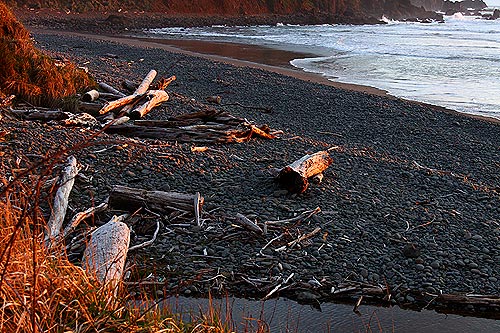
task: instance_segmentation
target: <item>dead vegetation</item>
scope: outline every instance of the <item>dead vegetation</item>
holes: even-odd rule
[[[15,95],[18,100],[23,100],[33,105],[46,106],[61,106],[64,98],[74,95],[83,89],[94,85],[93,81],[83,70],[68,62],[57,62],[37,49],[35,47],[29,33],[4,3],[0,1],[0,55],[3,59],[0,63],[0,94],[7,95]]]

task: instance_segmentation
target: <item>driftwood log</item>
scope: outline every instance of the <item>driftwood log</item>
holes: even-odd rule
[[[243,227],[244,228],[253,232],[259,235],[264,235],[264,232],[262,228],[252,221],[245,216],[237,212],[236,217],[236,223]]]
[[[169,99],[169,95],[163,90],[151,90],[147,92],[146,99],[149,99],[145,103],[131,111],[129,116],[133,119],[137,119],[141,118],[151,111],[154,108],[158,106]]]
[[[105,130],[107,133],[144,138],[155,138],[172,141],[195,143],[214,143],[245,142],[254,137],[260,137],[272,140],[275,136],[267,125],[257,126],[249,123],[245,119],[235,117],[226,112],[212,109],[202,111],[186,114],[164,120],[139,120],[135,121],[134,125],[111,126]]]
[[[101,82],[100,84],[99,82],[99,87],[103,90],[118,96],[121,97],[125,97],[126,95],[113,87],[105,83]]]
[[[333,161],[328,151],[320,151],[310,155],[306,155],[285,167],[280,171],[276,179],[284,187],[290,192],[295,193],[302,193],[309,187],[309,178],[321,173],[331,165]]]
[[[154,79],[156,77],[157,73],[155,70],[151,70],[146,76],[141,83],[137,88],[133,94],[134,95],[143,95],[148,91],[149,87]],[[123,110],[121,111],[125,114],[129,114],[132,109],[137,101],[136,101],[124,106]]]
[[[143,189],[133,188],[122,186],[114,186],[110,194],[109,201],[109,206],[119,209],[130,211],[136,210],[142,207],[161,213],[165,213],[177,210],[178,211],[183,211],[192,213],[194,215],[198,212],[199,215],[205,200],[202,196],[198,197],[199,193],[194,195],[172,192],[154,191],[150,191]],[[195,211],[195,201],[198,205]]]
[[[88,218],[93,216],[98,213],[105,211],[108,207],[107,201],[97,206],[92,207],[82,212],[77,213],[71,220],[65,228],[63,232],[63,237],[66,237],[70,235],[82,221]]]
[[[128,105],[133,104],[143,97],[143,94],[134,94],[132,95],[127,96],[120,98],[120,99],[109,102],[104,105],[99,112],[101,115],[109,112],[116,109],[127,106]]]
[[[109,222],[95,230],[91,235],[89,243],[84,252],[83,263],[84,269],[89,273],[95,276],[103,284],[115,290],[123,275],[130,239],[130,230],[128,226],[122,222],[128,215],[123,215],[119,217],[113,217]]]
[[[33,120],[48,121],[56,120],[57,121],[67,119],[70,117],[70,113],[59,110],[10,110],[16,117],[24,120],[28,120],[33,121]]]
[[[74,184],[75,178],[79,171],[76,158],[73,156],[69,156],[67,160],[67,164],[64,169],[63,169],[58,181],[58,188],[55,195],[54,202],[51,215],[48,222],[47,230],[45,239],[48,245],[59,236],[64,219],[65,218],[68,205],[69,196]]]
[[[93,102],[99,99],[100,95],[98,91],[96,90],[91,90],[87,92],[82,96],[82,101],[85,102]]]

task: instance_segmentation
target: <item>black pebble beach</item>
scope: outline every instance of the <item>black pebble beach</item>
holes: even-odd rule
[[[162,230],[154,244],[131,254],[130,260],[165,283],[169,291],[188,295],[222,287],[237,295],[264,295],[269,291],[259,281],[290,277],[302,286],[295,296],[309,295],[302,290],[308,286],[314,291],[318,283],[334,285],[348,280],[370,284],[388,285],[394,292],[393,298],[400,304],[415,301],[408,291],[434,294],[458,292],[499,295],[500,289],[500,127],[497,122],[472,117],[415,102],[345,90],[293,78],[262,70],[236,66],[154,48],[145,48],[64,35],[37,33],[35,37],[38,47],[87,67],[95,78],[118,87],[123,78],[138,81],[152,68],[162,76],[177,75],[177,80],[166,90],[194,99],[191,103],[172,94],[171,100],[147,115],[146,119],[165,119],[170,116],[196,111],[208,96],[220,95],[223,102],[273,108],[271,112],[234,106],[211,106],[283,132],[277,140],[253,139],[248,143],[208,145],[209,151],[193,153],[192,144],[128,138],[102,134],[98,140],[120,141],[111,145],[89,147],[75,152],[86,176],[93,176],[89,187],[76,187],[70,206],[77,212],[105,199],[114,184],[155,190],[201,193],[205,199],[203,228],[194,227],[172,232]],[[9,148],[12,153],[43,154],[60,145],[69,146],[89,135],[90,131],[33,122],[4,122],[0,126],[10,130],[14,138]],[[273,181],[272,173],[306,154],[329,149],[334,162],[326,171],[321,184],[311,184],[304,194],[290,194]],[[294,237],[321,228],[321,232],[292,249],[278,252],[279,242],[263,247],[285,230],[270,229],[264,237],[232,226],[234,215],[240,213],[258,222],[290,218],[319,206],[322,212],[303,222],[289,226],[285,231]],[[318,291],[308,298],[324,297],[328,292]]]

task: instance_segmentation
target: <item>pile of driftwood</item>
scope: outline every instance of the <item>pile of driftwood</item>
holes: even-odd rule
[[[138,86],[126,79],[124,85],[131,93],[126,94],[105,83],[98,83],[101,91],[91,90],[84,94],[78,104],[78,114],[58,110],[36,109],[31,108],[27,109],[12,110],[13,114],[20,119],[29,120],[54,121],[66,126],[84,126],[98,128],[104,128],[105,132],[135,137],[160,139],[178,142],[207,143],[238,143],[245,142],[255,137],[273,139],[280,131],[273,131],[266,125],[257,126],[245,119],[232,116],[228,112],[207,107],[203,111],[186,114],[166,120],[140,120],[154,108],[169,100],[169,95],[165,90],[177,77],[161,78],[154,87],[150,89],[153,81],[157,74],[156,70],[151,70]]]
[[[122,135],[143,138],[153,138],[186,143],[229,143],[233,142],[238,143],[245,142],[254,137],[258,137],[268,139],[272,139],[276,137],[277,132],[273,133],[267,125],[258,126],[250,123],[246,120],[241,118],[235,117],[226,112],[212,109],[208,109],[203,111],[186,114],[176,117],[172,117],[167,120],[138,120],[131,124],[111,125],[104,130],[108,133],[120,134]]]
[[[67,244],[66,249],[74,247],[74,241],[86,245],[82,261],[82,266],[106,286],[114,289],[122,279],[128,251],[134,250],[151,245],[155,241],[160,229],[160,220],[162,215],[181,212],[190,221],[195,225],[201,226],[201,216],[204,199],[198,192],[193,195],[173,192],[151,191],[121,186],[114,186],[108,199],[103,203],[76,214],[63,229],[70,194],[79,170],[76,157],[70,156],[58,177],[57,189],[52,207],[52,212],[46,229],[45,240],[46,246],[50,249],[58,249],[60,245]],[[129,247],[131,230],[130,226],[126,223],[128,218],[137,214],[142,208],[157,217],[156,228],[153,238],[141,244]],[[81,222],[107,210],[111,209],[125,211],[126,213],[119,216],[113,216],[110,221],[96,229],[86,229],[75,237],[68,239],[74,233]]]

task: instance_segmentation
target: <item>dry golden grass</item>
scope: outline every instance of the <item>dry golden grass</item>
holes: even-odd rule
[[[52,106],[59,106],[64,98],[73,95],[84,89],[95,85],[91,78],[83,71],[68,63],[58,64],[52,59],[35,48],[28,32],[4,3],[0,1],[0,56],[2,60],[0,64],[0,91],[6,95],[14,94],[19,98],[35,105]]]
[[[122,287],[117,293],[100,285],[92,276],[70,262],[62,249],[49,251],[44,245],[44,229],[46,224],[39,206],[46,206],[46,197],[41,194],[41,183],[51,174],[50,170],[53,160],[44,162],[36,176],[28,169],[13,180],[4,177],[6,165],[0,165],[0,332],[171,332],[234,332],[229,315],[211,305],[208,311],[191,318],[188,322],[184,322],[180,315],[172,314],[168,308],[156,304],[145,296],[139,300],[131,298]],[[258,321],[258,328],[251,330],[257,332],[267,332],[265,325]]]

